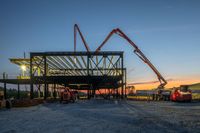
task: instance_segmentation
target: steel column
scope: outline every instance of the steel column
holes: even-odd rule
[[[18,84],[18,88],[17,95],[17,99],[20,99],[20,84]]]
[[[122,77],[122,90],[121,95],[122,93],[122,100],[124,97],[124,74],[123,69],[124,71],[123,66],[123,55],[122,53],[120,57],[121,59],[121,69],[122,75],[121,73]]]
[[[53,96],[55,100],[56,98],[56,93],[55,88],[56,90],[56,84],[54,82],[54,89],[53,87],[54,91],[53,89]]]
[[[5,79],[6,81],[6,75],[4,71],[3,75],[4,83],[4,99],[7,99],[7,93],[6,84]]]
[[[127,78],[127,73],[126,72],[127,72],[125,68],[125,73],[124,72],[125,78],[125,98],[127,98],[127,92],[126,88]]]
[[[47,86],[46,79],[47,69],[46,71],[47,67],[46,68],[47,64],[46,61],[47,63],[46,58],[46,56],[43,56],[44,62],[44,75],[43,75],[45,82],[44,80],[45,85],[44,83],[45,86],[44,91],[44,97],[45,101],[47,97]]]
[[[31,82],[30,87],[30,99],[33,99],[34,98],[33,93],[33,73],[32,72],[33,68],[32,64],[33,65],[32,63],[33,59],[32,60],[33,57],[31,53],[30,55],[30,78]]]
[[[7,94],[6,83],[4,81],[4,98],[7,99]]]

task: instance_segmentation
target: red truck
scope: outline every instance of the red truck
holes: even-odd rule
[[[190,89],[189,91],[188,85],[182,85],[178,88],[174,88],[174,91],[173,89],[170,96],[170,100],[176,102],[180,101],[191,102],[192,98],[192,93]]]
[[[67,87],[64,88],[63,87],[60,95],[60,103],[66,102],[65,103],[73,102],[73,103],[77,100],[78,96],[78,92],[76,91],[72,91]]]

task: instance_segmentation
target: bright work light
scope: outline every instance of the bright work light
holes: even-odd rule
[[[26,71],[26,66],[25,65],[21,65],[20,67],[22,71]]]

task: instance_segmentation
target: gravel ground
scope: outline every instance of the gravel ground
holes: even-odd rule
[[[40,105],[32,107],[24,108],[13,108],[9,110],[6,109],[0,110],[0,133],[40,133],[44,132],[51,133],[60,133],[64,132],[69,133],[77,133],[81,132],[86,133],[133,133],[133,132],[140,133],[161,133],[172,133],[176,132],[187,133],[200,133],[200,103],[184,103],[162,102],[131,101],[121,101],[93,100],[89,101],[79,101],[76,103],[72,104],[47,103]]]

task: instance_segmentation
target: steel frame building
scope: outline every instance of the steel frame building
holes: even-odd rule
[[[35,85],[39,90],[41,85],[44,85],[44,99],[48,98],[48,89],[49,85],[52,85],[55,91],[57,85],[68,87],[72,89],[83,90],[87,90],[89,98],[95,94],[95,90],[106,89],[111,89],[116,94],[120,94],[122,99],[125,94],[126,76],[126,69],[124,68],[123,57],[123,52],[119,51],[106,51],[102,52],[30,52],[30,59],[9,59],[19,65],[24,64],[29,68],[30,72],[30,79],[4,79],[0,80],[0,82],[4,82],[4,88],[6,88],[6,83],[17,84],[30,84],[30,98],[33,99],[34,95],[33,91]],[[4,89],[5,97],[6,95],[6,89]]]

